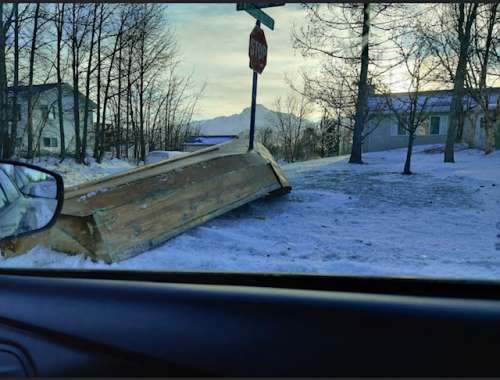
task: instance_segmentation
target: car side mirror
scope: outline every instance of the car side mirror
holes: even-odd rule
[[[62,177],[54,172],[29,164],[11,161],[0,160],[0,242],[41,231],[49,228],[54,224],[62,209],[64,197],[64,187]]]

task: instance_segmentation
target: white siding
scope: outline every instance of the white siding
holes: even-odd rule
[[[390,135],[393,136],[398,136],[398,122],[396,120],[392,120],[391,118],[390,123]]]
[[[441,116],[440,119],[440,135],[445,135],[447,134],[448,126],[448,116]]]

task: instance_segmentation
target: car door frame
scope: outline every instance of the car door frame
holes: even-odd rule
[[[404,365],[410,365],[420,376],[433,374],[431,364],[439,367],[438,375],[471,375],[475,374],[500,375],[500,346],[493,343],[500,340],[500,283],[486,281],[315,275],[268,273],[148,272],[114,270],[20,269],[4,269],[0,270],[0,301],[16,303],[15,307],[0,311],[0,330],[5,323],[24,330],[26,334],[41,334],[38,339],[50,341],[75,349],[69,337],[82,342],[95,361],[104,357],[104,347],[112,347],[120,355],[130,361],[141,358],[151,365],[156,375],[167,376],[166,365],[178,375],[204,374],[222,376],[289,376],[295,373],[301,376],[364,375],[394,376],[409,375]],[[385,350],[399,356],[399,360],[392,367],[377,360]],[[217,363],[212,352],[202,355],[201,347],[209,348],[212,343],[215,352],[227,358]],[[31,310],[43,307],[43,301],[49,306],[41,316],[32,315]],[[305,359],[300,357],[301,345],[315,354]],[[137,328],[131,339],[124,338],[119,332]],[[347,362],[329,362],[329,356],[337,353]],[[138,318],[145,313],[151,323],[137,325]],[[469,345],[463,348],[455,344],[463,337]],[[238,347],[248,350],[247,355],[237,356]],[[254,347],[252,342],[268,342],[269,346]],[[415,361],[414,356],[428,349],[429,353]],[[434,333],[426,337],[419,333],[428,329]],[[386,335],[389,343],[375,343]],[[490,352],[480,352],[483,342]],[[367,368],[355,364],[365,359]],[[441,358],[436,353],[437,349],[446,351]],[[461,358],[453,368],[456,353]],[[329,345],[324,353],[321,348],[322,343]],[[187,331],[192,320],[194,332]],[[267,354],[280,361],[274,363]],[[37,375],[50,375],[54,373],[42,372]],[[465,362],[468,353],[474,356]],[[290,311],[282,313],[281,306]]]

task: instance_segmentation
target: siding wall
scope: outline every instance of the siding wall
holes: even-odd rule
[[[373,128],[378,124],[376,128],[368,137],[363,146],[363,151],[367,152],[374,151],[379,151],[407,147],[408,143],[408,136],[403,136],[397,135],[397,121],[392,115],[382,115],[377,118],[370,121],[369,126],[371,130]],[[415,145],[438,144],[444,144],[446,140],[447,127],[448,123],[448,115],[445,113],[437,113],[430,116],[441,116],[440,135],[429,135],[421,136],[417,135],[414,142]],[[471,121],[466,119],[464,123],[464,140],[467,142],[466,136],[470,133],[471,127]]]

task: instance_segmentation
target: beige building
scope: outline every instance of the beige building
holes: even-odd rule
[[[371,95],[369,99],[369,116],[368,131],[374,130],[364,140],[363,151],[378,151],[406,147],[408,143],[408,133],[398,122],[393,110],[387,105],[388,101],[386,95]],[[447,134],[449,109],[451,101],[451,90],[420,92],[418,103],[422,105],[426,114],[426,120],[416,132],[415,145],[445,143]],[[464,97],[464,122],[463,141],[471,147],[483,149],[485,144],[484,114],[479,106],[468,96]],[[407,106],[409,97],[407,93],[390,94],[392,107],[399,112]],[[489,108],[498,115],[497,109],[499,100],[500,88],[492,88],[490,91]],[[500,150],[500,120],[496,119],[496,147]]]

